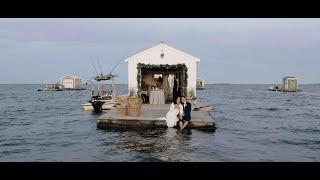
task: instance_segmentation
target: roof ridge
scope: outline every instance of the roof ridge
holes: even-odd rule
[[[161,43],[158,43],[148,48],[138,52],[138,53],[135,54],[125,59],[126,63],[128,60],[129,59],[138,55],[157,46],[162,44],[168,47],[169,48],[173,49],[174,50],[179,51],[185,54],[187,54],[187,55],[200,60],[201,59],[197,57],[190,54],[185,51],[172,46],[167,44],[163,42],[159,42]]]

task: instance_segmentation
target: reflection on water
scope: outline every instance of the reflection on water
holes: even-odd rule
[[[129,152],[141,156],[146,156],[156,161],[192,161],[192,156],[187,152],[194,151],[197,144],[196,140],[192,136],[192,129],[186,129],[182,130],[170,128],[159,128],[155,129],[149,128],[145,128],[137,129],[133,128],[129,129],[121,128],[113,128],[109,130],[103,130],[106,132],[117,132],[120,134],[116,143],[114,144],[121,149],[125,149]]]
[[[319,151],[320,147],[319,137],[320,133],[320,85],[301,85],[302,92],[296,93],[280,93],[267,91],[267,85],[207,85],[206,90],[196,92],[200,100],[212,106],[214,110],[212,114],[217,126],[216,132],[192,129],[183,130],[162,128],[140,129],[132,129],[124,128],[105,130],[97,130],[96,119],[99,116],[83,110],[81,104],[87,102],[90,96],[90,89],[82,91],[41,92],[34,91],[38,85],[0,85],[0,161],[113,161],[117,162],[130,161],[320,161]],[[127,85],[117,85],[117,94],[128,94]]]

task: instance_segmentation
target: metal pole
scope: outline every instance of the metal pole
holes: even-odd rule
[[[113,90],[112,97],[113,95],[112,100],[114,102],[115,102],[116,92],[114,84],[113,78],[111,78],[112,86],[112,92]]]

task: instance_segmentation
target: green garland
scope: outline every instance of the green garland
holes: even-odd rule
[[[159,69],[173,70],[182,69],[182,73],[183,78],[181,83],[182,91],[183,95],[187,95],[183,93],[185,93],[186,92],[188,75],[188,69],[185,64],[178,64],[174,65],[162,64],[158,65],[152,64],[148,64],[138,63],[137,66],[137,94],[139,98],[141,95],[141,68],[146,68],[151,70],[154,69]]]

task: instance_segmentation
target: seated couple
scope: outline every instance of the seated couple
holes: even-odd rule
[[[176,101],[173,103],[172,103],[169,111],[166,115],[166,122],[168,127],[173,127],[177,126],[178,121],[180,129],[184,129],[188,124],[191,119],[191,103],[187,102],[186,98],[183,96],[180,97],[177,97]]]

